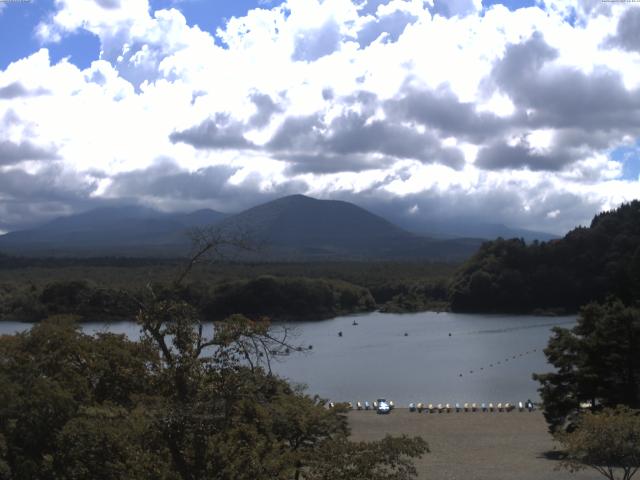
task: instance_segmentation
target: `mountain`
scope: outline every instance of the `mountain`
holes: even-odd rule
[[[266,203],[225,219],[219,226],[232,230],[237,229],[248,233],[263,244],[262,253],[272,258],[287,259],[397,259],[422,258],[449,260],[466,258],[478,248],[481,242],[475,239],[442,240],[426,238],[406,231],[384,219],[352,203],[330,200],[319,200],[301,195],[292,195]]]
[[[201,210],[190,213],[166,213],[140,206],[120,206],[99,208],[77,214],[58,218],[34,229],[12,232],[0,237],[0,249],[8,253],[32,255],[115,255],[136,256],[165,255],[180,250],[184,251],[189,245],[186,233],[189,228],[208,226],[217,223],[226,216],[222,213],[211,210]]]
[[[318,260],[417,259],[459,260],[469,257],[480,245],[481,241],[476,239],[432,239],[411,233],[368,211],[348,202],[315,199],[301,195],[292,195],[257,206],[235,215],[229,216],[210,210],[169,214],[142,207],[131,206],[102,208],[54,220],[35,229],[13,232],[0,237],[0,251],[15,254],[62,256],[86,255],[153,256],[178,256],[187,252],[190,245],[186,232],[189,228],[215,225],[226,232],[239,232],[261,248],[255,253],[242,253],[240,258],[250,260]]]
[[[547,241],[559,238],[558,236],[550,233],[518,228],[509,227],[503,224],[483,222],[467,219],[459,219],[428,221],[427,223],[409,217],[398,219],[397,224],[409,231],[421,235],[430,236],[436,238],[459,238],[463,237],[472,238],[479,238],[489,240],[493,240],[499,237],[506,238],[522,238],[525,242],[529,243],[535,240],[542,241]]]
[[[595,216],[588,228],[578,227],[561,239],[545,243],[527,245],[519,239],[488,241],[456,274],[451,285],[451,306],[454,311],[479,312],[531,312],[536,310],[552,312],[575,312],[581,306],[593,301],[602,301],[613,295],[630,305],[640,301],[640,201],[636,200],[611,211],[601,213]]]

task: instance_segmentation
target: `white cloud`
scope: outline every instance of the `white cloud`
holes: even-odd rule
[[[621,180],[621,165],[608,157],[614,148],[640,137],[640,63],[636,52],[606,46],[624,10],[589,0],[541,0],[536,7],[511,11],[497,4],[480,14],[480,0],[443,3],[414,0],[373,1],[363,8],[348,0],[291,0],[274,7],[266,4],[232,20],[214,36],[189,25],[178,9],[151,11],[147,0],[56,0],[56,12],[40,24],[36,32],[45,46],[81,28],[100,37],[101,58],[84,71],[65,61],[52,66],[45,48],[0,72],[0,89],[13,84],[11,98],[0,99],[0,118],[5,126],[3,140],[56,149],[57,160],[43,160],[27,172],[25,163],[12,166],[34,181],[39,174],[57,175],[51,195],[72,195],[62,184],[74,185],[81,199],[120,195],[131,182],[113,186],[115,176],[157,167],[159,158],[168,158],[178,166],[183,184],[215,178],[207,168],[225,166],[235,169],[224,185],[243,189],[243,199],[234,200],[237,206],[298,186],[311,195],[408,200],[403,208],[416,216],[433,214],[419,199],[442,200],[443,214],[454,214],[470,198],[489,202],[485,212],[525,226],[561,230],[602,208],[637,196],[637,182]],[[301,150],[269,143],[278,132],[295,124],[292,119],[308,119],[295,125]],[[614,114],[617,124],[588,123],[589,118],[577,114],[581,101],[603,120]],[[144,201],[170,208],[172,199],[164,188],[144,196]],[[189,144],[184,132],[226,136]],[[607,97],[626,105],[625,117],[606,108]],[[219,206],[223,188],[212,184],[211,203]],[[19,191],[1,192],[0,196],[20,203]],[[513,205],[498,209],[490,202],[503,198]],[[567,208],[568,199],[581,199],[580,205]],[[82,202],[74,197],[65,204],[76,208]],[[47,95],[20,95],[24,92],[48,92]],[[578,83],[566,86],[567,77]],[[173,205],[186,206],[184,198]],[[527,68],[526,77],[515,77]],[[501,77],[495,71],[503,63]]]

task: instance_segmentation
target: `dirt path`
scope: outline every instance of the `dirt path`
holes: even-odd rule
[[[435,414],[413,413],[405,409],[397,409],[387,416],[368,411],[354,411],[349,414],[353,440],[369,440],[380,439],[386,434],[398,435],[421,436],[429,443],[431,452],[416,462],[422,480],[593,480],[602,478],[597,472],[585,471],[575,474],[554,470],[558,461],[545,457],[545,453],[552,452],[555,445],[547,431],[544,419],[540,412],[480,413],[463,413]]]

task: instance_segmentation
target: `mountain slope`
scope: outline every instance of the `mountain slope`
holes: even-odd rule
[[[164,254],[189,247],[185,232],[190,228],[216,224],[226,215],[212,210],[202,210],[186,214],[180,213],[165,213],[144,207],[132,206],[119,207],[104,207],[65,217],[61,217],[34,229],[12,232],[0,237],[0,249],[12,253],[26,254],[101,255],[135,255],[148,256],[154,254]]]
[[[437,238],[458,238],[462,237],[473,238],[480,238],[488,240],[493,240],[499,237],[506,238],[521,238],[529,243],[536,240],[541,241],[547,241],[558,239],[558,236],[549,233],[518,228],[512,228],[503,224],[455,219],[443,221],[430,221],[426,224],[405,218],[397,223],[410,232]]]
[[[332,259],[405,258],[458,259],[469,256],[481,243],[476,240],[437,240],[429,239],[407,232],[384,219],[347,201],[319,200],[301,195],[292,195],[250,209],[226,219],[220,224],[222,228],[237,229],[247,232],[254,238],[263,243],[263,251],[272,257],[295,259]]]
[[[202,210],[186,214],[168,214],[141,207],[117,207],[103,208],[54,220],[36,229],[14,232],[0,237],[0,251],[15,254],[61,256],[86,255],[155,256],[179,256],[188,251],[190,244],[186,232],[189,228],[214,225],[225,231],[242,233],[260,247],[258,252],[236,254],[234,258],[250,260],[325,260],[410,259],[453,260],[468,258],[482,243],[475,239],[430,239],[405,231],[384,219],[348,202],[315,199],[300,195],[293,195],[266,203],[229,217],[211,210]]]

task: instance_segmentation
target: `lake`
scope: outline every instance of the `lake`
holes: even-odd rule
[[[545,372],[550,370],[542,350],[547,344],[552,326],[572,327],[577,317],[551,317],[463,314],[426,312],[414,314],[384,314],[375,312],[362,315],[339,317],[330,320],[281,324],[296,329],[296,344],[313,347],[312,351],[293,354],[274,363],[273,370],[294,382],[307,384],[310,392],[335,401],[362,401],[385,397],[405,406],[410,402],[442,403],[469,402],[515,402],[529,398],[538,400],[537,383],[530,378],[533,372]],[[138,326],[132,322],[112,323],[83,323],[83,331],[93,333],[106,329],[115,333],[126,333],[131,339],[139,336]],[[31,325],[13,322],[0,322],[0,334],[27,330]]]

